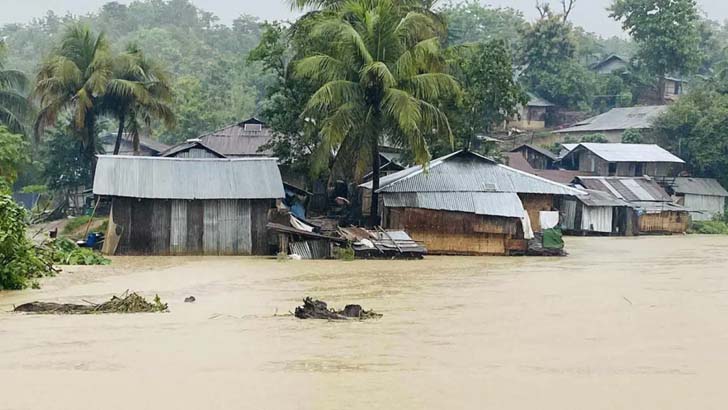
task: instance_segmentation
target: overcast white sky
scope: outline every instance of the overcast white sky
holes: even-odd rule
[[[44,15],[47,10],[53,10],[59,14],[64,14],[69,11],[75,14],[85,13],[96,10],[109,0],[0,0],[0,24],[15,22],[26,22],[35,17]],[[199,7],[212,12],[221,18],[222,22],[228,23],[237,16],[241,14],[248,14],[257,16],[263,19],[287,19],[295,16],[283,0],[191,0]],[[573,21],[590,31],[605,35],[619,34],[621,30],[617,24],[608,18],[605,9],[612,0],[577,0],[577,6],[573,13]],[[699,5],[711,19],[722,21],[728,19],[728,0],[698,0]],[[509,6],[522,10],[528,18],[533,18],[535,14],[535,0],[483,0],[482,3],[497,6]],[[131,0],[116,0],[122,3],[129,3]],[[555,5],[559,0],[551,0]]]

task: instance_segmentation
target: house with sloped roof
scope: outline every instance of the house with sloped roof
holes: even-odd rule
[[[646,175],[654,177],[665,177],[677,175],[682,169],[684,165],[684,161],[656,144],[587,143],[581,143],[566,153],[560,161],[561,166],[570,170],[576,170],[599,176],[641,176]]]
[[[120,142],[120,146],[119,155],[155,156],[159,156],[161,153],[170,148],[170,146],[159,141],[146,137],[139,137],[138,140],[139,143],[138,150],[134,150],[134,139],[132,133],[124,133]],[[112,154],[114,151],[117,135],[114,133],[108,133],[101,136],[100,139],[103,151],[108,154]]]
[[[640,233],[654,234],[665,233],[685,233],[690,225],[690,216],[688,210],[680,205],[674,204],[671,196],[651,177],[610,177],[598,176],[590,177],[580,176],[575,179],[575,185],[588,190],[599,191],[614,199],[618,199],[628,203],[638,212],[638,224]]]
[[[547,149],[531,144],[523,144],[509,151],[512,153],[517,153],[523,156],[525,160],[529,163],[529,165],[535,169],[554,169],[557,159],[557,155],[556,155]]]
[[[379,191],[382,225],[389,229],[404,229],[416,240],[424,243],[431,254],[490,254],[505,255],[525,251],[527,239],[532,231],[539,232],[542,226],[541,213],[554,211],[557,197],[584,194],[578,190],[498,163],[491,159],[469,151],[460,151],[434,160],[426,168],[415,166],[381,178]],[[371,181],[360,186],[371,193],[372,186]]]
[[[553,109],[555,105],[549,101],[533,93],[527,93],[529,99],[526,105],[519,108],[519,113],[517,117],[510,120],[507,124],[509,128],[514,128],[525,131],[533,131],[545,129],[548,111]]]
[[[617,72],[623,72],[629,68],[629,63],[628,59],[619,56],[615,54],[611,54],[602,60],[596,63],[592,64],[589,68],[598,74],[611,74]]]
[[[622,137],[624,132],[629,129],[640,130],[648,130],[652,128],[655,120],[667,110],[668,106],[638,106],[636,107],[614,108],[602,114],[587,119],[574,124],[572,126],[554,131],[556,133],[565,137],[571,137],[577,140],[588,135],[601,134],[605,136],[609,142],[618,143],[622,141]]]
[[[284,187],[275,158],[181,158],[103,155],[98,157],[93,189],[93,194],[111,199],[111,212],[103,251],[109,254],[132,255],[260,255],[268,254],[267,227],[269,209],[275,208],[276,200],[284,198]]]
[[[679,177],[674,179],[668,189],[673,196],[677,203],[683,206],[689,210],[693,220],[701,221],[710,220],[717,216],[724,214],[726,209],[726,199],[728,196],[728,192],[716,179],[709,178]]]
[[[273,135],[272,130],[262,121],[256,118],[251,118],[244,121],[228,125],[222,128],[203,135],[198,138],[204,145],[221,154],[227,157],[247,157],[256,156],[267,157],[273,154],[270,150],[264,147],[271,139]]]

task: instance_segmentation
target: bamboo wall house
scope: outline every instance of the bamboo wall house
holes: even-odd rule
[[[382,178],[379,191],[381,203],[382,223],[385,228],[406,230],[415,240],[425,244],[430,254],[485,254],[506,255],[521,252],[525,249],[525,240],[531,231],[540,231],[541,211],[554,211],[555,198],[583,194],[579,190],[516,170],[474,153],[465,151],[459,151],[431,162],[426,171],[418,165]],[[371,183],[366,183],[361,186],[371,191]]]
[[[581,235],[633,236],[639,234],[639,224],[638,213],[629,203],[610,194],[594,190],[585,190],[587,195],[564,198],[559,207],[562,213],[562,222],[566,232]]]
[[[284,197],[283,185],[275,158],[204,159],[115,156],[99,156],[94,183],[94,194],[111,199],[112,205],[104,251],[111,254],[136,255],[258,255],[268,253],[267,230],[268,210],[275,206],[275,201]]]
[[[579,177],[576,180],[577,184],[585,188],[602,192],[616,199],[624,200],[637,210],[639,217],[639,232],[648,234],[665,233],[685,233],[690,225],[690,216],[687,209],[673,203],[671,198],[667,193],[654,179],[647,177]]]

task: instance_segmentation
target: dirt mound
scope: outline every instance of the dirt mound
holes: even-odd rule
[[[362,320],[382,317],[382,315],[371,311],[363,310],[360,305],[347,305],[343,310],[337,311],[333,309],[329,309],[325,302],[307,297],[303,301],[304,305],[296,308],[294,314],[297,318],[304,319],[316,319],[339,320],[359,319]]]
[[[129,294],[128,291],[120,296],[114,296],[108,301],[100,304],[88,303],[87,305],[71,304],[66,304],[43,302],[32,302],[20,305],[15,308],[13,312],[43,314],[82,314],[105,313],[138,313],[161,312],[167,311],[168,305],[160,301],[158,294],[152,303],[151,303],[136,293]]]

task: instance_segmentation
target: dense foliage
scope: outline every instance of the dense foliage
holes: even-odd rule
[[[13,200],[11,196],[0,192],[0,290],[9,289],[21,289],[27,286],[34,280],[43,276],[50,275],[54,273],[49,261],[48,255],[42,250],[33,245],[26,236],[26,220],[27,216],[25,210]]]

